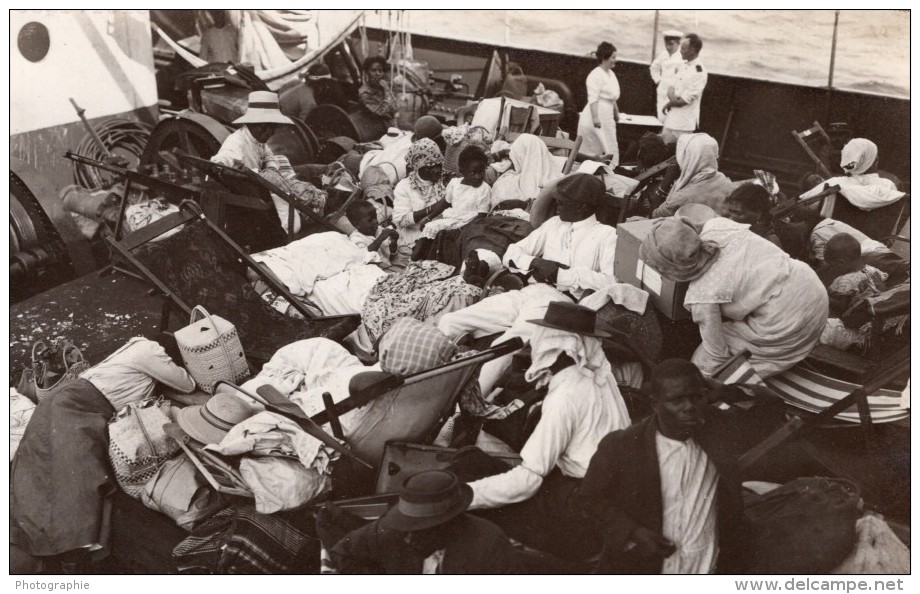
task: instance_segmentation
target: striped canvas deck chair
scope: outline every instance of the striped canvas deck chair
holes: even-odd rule
[[[766,384],[787,403],[800,409],[813,413],[817,413],[840,401],[861,386],[857,384],[840,380],[814,371],[799,363],[790,370],[765,380]],[[902,402],[902,392],[895,390],[880,388],[867,396],[872,423],[887,423],[907,418],[911,412]],[[855,403],[852,406],[836,415],[835,419],[847,423],[860,424],[860,416]]]
[[[870,450],[875,448],[872,426],[874,422],[890,422],[905,418],[909,415],[909,397],[898,391],[883,389],[884,385],[910,371],[910,347],[907,346],[890,357],[872,371],[861,385],[837,380],[809,370],[801,363],[790,370],[766,380],[767,387],[789,404],[813,414],[793,415],[789,421],[762,442],[743,455],[739,461],[739,468],[745,470],[773,449],[833,419],[843,423],[860,423],[865,433],[866,444]]]

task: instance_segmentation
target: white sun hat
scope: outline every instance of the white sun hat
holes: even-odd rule
[[[277,93],[266,91],[254,91],[249,94],[247,109],[244,115],[234,121],[233,124],[250,124],[265,123],[293,125],[293,121],[289,118],[281,113],[279,106],[279,101]]]

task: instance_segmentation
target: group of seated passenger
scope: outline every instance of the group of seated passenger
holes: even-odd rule
[[[539,420],[523,441],[520,464],[512,467],[478,449],[461,450],[449,469],[419,473],[404,484],[399,502],[381,519],[329,542],[331,563],[340,571],[507,573],[510,567],[506,536],[571,562],[593,559],[599,572],[711,573],[743,571],[745,545],[739,480],[736,471],[740,425],[710,404],[713,372],[739,353],[749,351],[749,364],[764,379],[799,364],[819,342],[854,344],[866,336],[863,328],[845,335],[828,318],[843,315],[860,296],[882,292],[885,281],[908,279],[909,269],[879,242],[803,206],[781,223],[806,227],[809,264],[790,255],[770,213],[780,196],[772,175],[739,184],[718,171],[718,144],[707,133],[681,135],[675,146],[677,170],[661,172],[663,180],[645,200],[649,217],[656,219],[640,248],[640,259],[667,279],[688,284],[683,303],[698,326],[701,341],[689,360],[670,359],[650,367],[619,359],[614,335],[598,321],[598,310],[613,302],[641,315],[651,303],[645,290],[621,283],[615,273],[617,228],[597,218],[613,201],[614,172],[596,164],[563,176],[562,163],[537,136],[522,133],[508,147],[470,144],[458,154],[459,176],[445,175],[440,123],[427,115],[416,122],[414,133],[387,134],[376,147],[359,147],[361,192],[347,205],[341,231],[314,234],[253,256],[296,295],[322,314],[361,313],[363,324],[342,346],[320,338],[282,347],[251,383],[270,382],[310,415],[320,411],[323,391],[342,401],[351,377],[370,368],[403,375],[428,369],[458,356],[458,343],[498,344],[520,337],[526,348],[485,363],[439,439],[457,446],[456,429],[464,418],[504,420],[513,410],[492,399],[508,384],[515,360],[526,360],[525,383],[544,392]],[[319,215],[327,215],[324,191],[302,180],[265,145],[275,126],[288,123],[271,92],[253,92],[246,115],[212,160],[257,171],[289,189]],[[173,377],[177,361],[151,342],[147,346],[171,372],[142,368],[123,352],[90,371],[70,392],[93,405],[82,422],[98,425],[112,410],[110,389],[123,382],[103,375],[118,358],[126,369],[144,369],[143,386],[158,378],[182,390],[190,389],[187,375]],[[49,510],[20,503],[37,478],[24,467],[30,456],[45,464],[39,442],[66,448],[49,434],[28,436],[13,468],[12,492],[21,545],[39,555],[51,551],[29,530],[69,523]],[[508,214],[530,222],[527,234],[493,249],[471,248],[453,265],[426,258],[428,243],[488,220],[506,225]],[[844,150],[844,168],[855,175],[859,204],[890,204],[891,189],[872,189],[867,141],[858,142],[864,151]],[[394,117],[389,96],[378,88],[383,65],[374,61],[361,97],[383,117]],[[644,419],[622,396],[627,390],[640,390],[650,399],[652,414]],[[482,279],[503,274],[518,279],[487,295]],[[42,406],[41,429],[55,422],[47,408],[68,406],[63,396]],[[99,527],[87,521],[79,536],[61,541],[81,547]],[[98,477],[86,475],[72,489],[97,490]],[[344,419],[346,441],[364,408]],[[280,221],[286,224],[288,203],[274,197]],[[659,143],[645,142],[649,153],[665,159]],[[275,295],[262,297],[284,312]]]

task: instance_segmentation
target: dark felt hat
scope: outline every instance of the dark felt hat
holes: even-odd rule
[[[385,527],[404,532],[410,532],[428,529],[442,524],[464,512],[473,500],[473,492],[470,486],[460,481],[454,473],[444,470],[427,470],[413,475],[405,481],[398,502],[382,517],[381,522]]]
[[[602,202],[606,190],[604,182],[594,175],[583,173],[576,173],[562,178],[555,186],[554,197],[559,202],[577,202],[597,206]]]
[[[550,302],[543,319],[526,321],[538,325],[598,338],[608,338],[612,335],[607,332],[600,330],[596,330],[596,312],[588,307],[564,301]]]

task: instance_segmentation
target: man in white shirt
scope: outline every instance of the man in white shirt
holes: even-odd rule
[[[665,116],[662,110],[664,106],[668,101],[668,91],[673,84],[677,69],[682,65],[683,59],[679,50],[683,34],[676,30],[665,30],[663,34],[665,50],[658,54],[650,66],[650,74],[657,87],[657,103],[656,112],[660,121],[664,122]]]
[[[451,339],[470,332],[476,338],[504,331],[494,345],[516,336],[528,342],[534,328],[526,320],[542,317],[551,301],[576,301],[590,291],[601,290],[616,282],[613,271],[616,242],[616,229],[597,221],[595,213],[604,196],[604,183],[595,176],[582,173],[568,176],[557,182],[555,197],[559,215],[549,219],[524,239],[509,246],[501,262],[512,270],[531,274],[530,284],[519,291],[511,291],[492,296],[460,310],[446,314],[438,322],[439,329]],[[486,363],[480,374],[480,386],[484,395],[490,393],[498,379],[511,362],[511,355]]]
[[[258,173],[264,169],[279,167],[273,160],[274,155],[267,143],[280,125],[293,125],[293,121],[281,113],[277,93],[265,91],[253,91],[249,95],[246,113],[232,123],[242,126],[226,138],[218,152],[209,160],[230,167],[249,169]],[[273,194],[272,199],[281,224],[286,228],[288,221],[289,204],[281,198]],[[294,211],[294,233],[299,232],[301,225],[300,214]]]
[[[491,476],[470,482],[474,494],[469,510],[490,510],[482,515],[502,527],[510,536],[540,550],[571,560],[585,560],[599,551],[598,534],[576,504],[574,495],[600,440],[609,432],[627,427],[630,422],[629,414],[603,350],[602,339],[610,335],[596,329],[596,312],[584,306],[562,301],[550,303],[542,319],[528,321],[534,329],[531,345],[531,365],[524,378],[539,387],[548,386],[540,420],[521,450],[522,464],[495,475],[493,468],[482,467]]]
[[[673,84],[667,91],[668,102],[661,108],[664,116],[662,136],[667,143],[674,143],[680,135],[694,132],[699,126],[701,98],[708,79],[708,73],[698,59],[703,44],[699,36],[690,32],[681,41],[680,54],[684,62],[677,68]]]
[[[603,534],[604,550],[598,569],[599,573],[663,573],[676,574],[741,572],[745,556],[742,547],[745,536],[741,487],[737,469],[737,456],[744,448],[743,424],[738,422],[736,411],[724,412],[710,405],[708,388],[698,368],[687,360],[671,359],[658,364],[653,372],[649,395],[654,412],[652,416],[624,430],[611,433],[600,442],[577,494],[585,511]]]

